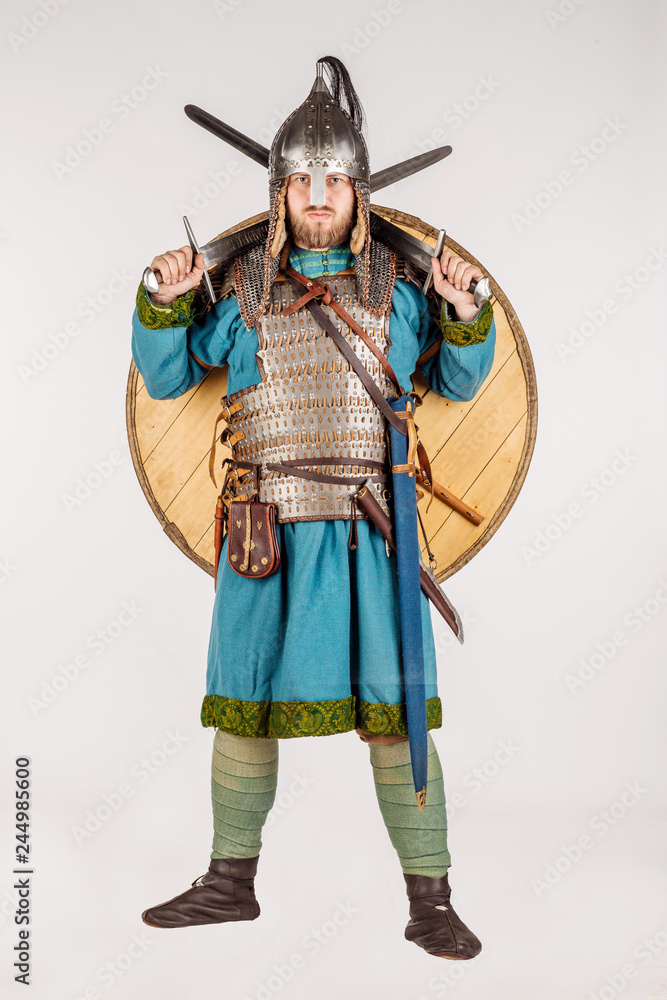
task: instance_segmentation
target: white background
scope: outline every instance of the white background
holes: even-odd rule
[[[34,1000],[157,1000],[293,998],[419,1000],[574,1000],[667,997],[664,650],[667,586],[664,534],[664,93],[664,12],[648,1],[556,0],[459,3],[418,0],[280,4],[261,0],[174,2],[8,0],[2,7],[3,173],[0,242],[3,322],[1,600],[4,621],[1,782],[0,977],[4,996],[26,995],[14,981],[13,760],[24,753],[33,759],[31,977]],[[143,927],[140,911],[181,891],[206,868],[210,845],[209,767],[212,732],[198,725],[213,592],[211,580],[164,537],[137,484],[124,435],[124,398],[134,293],[142,270],[156,252],[181,244],[185,205],[202,240],[267,207],[264,170],[187,120],[181,107],[193,102],[268,145],[279,123],[307,96],[318,55],[342,56],[366,107],[372,167],[376,170],[420,151],[439,127],[455,150],[448,160],[381,193],[377,200],[443,226],[490,270],[520,315],[539,375],[540,423],[535,457],[519,500],[493,540],[446,588],[468,621],[466,647],[456,649],[436,623],[445,724],[436,734],[449,796],[454,906],[485,943],[472,964],[437,961],[403,939],[407,910],[402,877],[375,802],[368,752],[355,735],[283,742],[278,811],[266,831],[257,887],[263,913],[257,922],[163,932]],[[104,118],[112,126],[77,164],[71,152]],[[86,835],[106,797],[120,807]],[[89,476],[97,486],[80,503],[70,500]],[[209,175],[237,164],[224,190]],[[94,645],[99,628],[110,642]]]

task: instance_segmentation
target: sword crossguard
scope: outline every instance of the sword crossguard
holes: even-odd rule
[[[493,291],[488,276],[478,280],[474,279],[470,282],[468,290],[473,293],[474,306],[480,310],[485,303],[493,297]],[[445,244],[446,230],[442,229],[439,233],[436,245],[431,254],[440,260]],[[422,289],[425,295],[429,290],[432,283],[433,274],[431,265],[428,270]]]
[[[144,269],[142,276],[142,283],[147,292],[151,294],[159,294],[159,284],[157,276],[150,266]],[[188,219],[185,215],[183,220],[189,243],[193,252],[193,257],[201,252],[200,248]],[[215,305],[216,301],[215,294],[208,271],[205,267],[202,277],[203,282],[209,297],[212,304]]]

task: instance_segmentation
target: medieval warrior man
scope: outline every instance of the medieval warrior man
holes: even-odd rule
[[[414,800],[403,663],[409,643],[402,637],[397,562],[377,527],[355,508],[354,497],[363,482],[373,486],[385,511],[395,514],[387,504],[385,417],[365,388],[370,374],[383,403],[406,392],[421,355],[434,346],[419,367],[434,392],[454,400],[472,400],[490,371],[496,338],[491,304],[476,308],[469,287],[483,272],[448,251],[431,261],[439,314],[411,277],[405,261],[385,243],[370,236],[370,174],[361,107],[341,61],[329,56],[318,62],[317,77],[308,98],[279,128],[268,159],[270,204],[267,239],[238,253],[226,270],[219,300],[207,312],[200,306],[204,258],[187,246],[155,256],[151,266],[160,283],[157,295],[140,286],[133,323],[133,355],[151,398],[170,399],[183,395],[217,366],[229,365],[226,439],[234,453],[226,494],[227,506],[253,499],[275,506],[280,560],[276,572],[255,580],[238,572],[224,542],[218,571],[202,723],[215,728],[212,773],[214,833],[210,867],[186,892],[142,914],[149,926],[170,928],[257,918],[260,911],[253,891],[263,824],[275,798],[279,739],[355,731],[368,746],[380,810],[405,876],[411,912],[405,936],[434,956],[470,960],[482,946],[451,907],[443,772],[428,730],[442,725],[433,637],[426,598],[417,591],[423,659],[420,706],[424,716],[424,774],[428,776],[428,801]],[[363,362],[365,381],[310,312],[308,300],[318,296],[328,318]]]

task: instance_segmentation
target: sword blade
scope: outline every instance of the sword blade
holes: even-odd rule
[[[443,146],[420,154],[392,166],[371,174],[370,181],[371,192],[377,191],[417,172],[443,159],[452,152],[452,146]]]
[[[237,232],[213,240],[203,246],[199,247],[190,226],[186,223],[188,238],[194,252],[201,252],[204,257],[205,270],[203,278],[204,283],[212,302],[216,301],[213,289],[208,272],[226,264],[235,256],[241,252],[266,241],[268,233],[268,221],[264,220]],[[159,290],[159,286],[156,276],[148,266],[143,273],[142,281],[149,293],[156,294]]]
[[[370,217],[371,236],[379,240],[395,250],[426,274],[431,267],[431,258],[434,254],[434,248],[418,239],[371,210]]]
[[[268,220],[265,219],[246,228],[214,240],[201,247],[207,269],[218,266],[222,266],[239,253],[244,250],[250,249],[266,241],[268,234]]]
[[[436,255],[435,249],[428,244],[418,239],[394,224],[383,218],[375,212],[370,211],[370,224],[371,236],[384,243],[407,260],[423,273],[426,279],[432,271],[431,257]],[[470,283],[468,290],[474,294],[475,305],[479,308],[492,297],[493,293],[489,279],[485,277],[478,281],[474,278]]]
[[[267,168],[269,161],[269,150],[259,143],[218,119],[209,113],[193,105],[186,105],[184,109],[187,116],[194,122],[230,144],[250,158]]]

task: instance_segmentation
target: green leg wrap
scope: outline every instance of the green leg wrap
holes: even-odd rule
[[[214,741],[212,768],[212,796],[214,827],[213,849],[211,855],[212,859],[253,858],[258,856],[261,846],[261,831],[275,798],[278,769],[278,740],[241,737],[217,730]]]
[[[447,823],[443,777],[440,762],[432,737],[428,734],[428,775],[427,797],[424,811],[420,812],[417,803],[412,775],[409,745],[407,741],[386,745],[370,743],[370,754],[379,806],[392,843],[397,852],[404,873],[435,878],[443,877],[452,861],[447,847]]]

